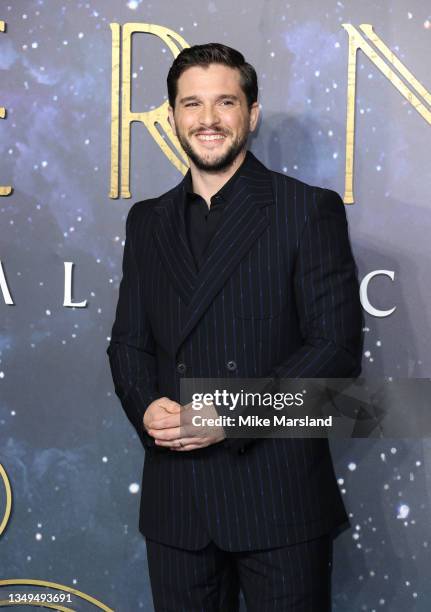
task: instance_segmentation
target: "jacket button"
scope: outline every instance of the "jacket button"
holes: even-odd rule
[[[185,363],[181,362],[179,362],[176,367],[178,373],[183,374],[185,373],[187,368]]]
[[[226,366],[229,371],[235,371],[237,369],[237,365],[235,361],[231,360],[227,362]]]

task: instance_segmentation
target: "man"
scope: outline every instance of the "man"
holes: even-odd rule
[[[259,117],[257,74],[240,53],[224,45],[212,43],[183,49],[168,72],[169,122],[188,157],[191,168],[179,185],[160,197],[134,204],[129,212],[118,306],[108,352],[117,395],[146,449],[140,511],[140,529],[146,539],[153,598],[156,611],[237,611],[239,587],[244,595],[248,610],[324,611],[330,608],[330,587],[332,534],[347,518],[335,478],[327,439],[226,439],[222,428],[205,435],[184,437],[180,428],[180,381],[184,378],[244,378],[351,377],[360,372],[361,315],[355,265],[351,252],[343,203],[337,194],[269,170],[247,150],[248,135],[255,130]]]

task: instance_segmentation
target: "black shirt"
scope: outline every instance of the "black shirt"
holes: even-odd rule
[[[203,197],[193,191],[191,175],[190,169],[185,176],[185,204],[184,208],[185,216],[185,224],[191,251],[194,258],[198,272],[205,261],[205,253],[210,242],[214,236],[222,218],[223,211],[227,203],[231,200],[234,190],[235,184],[240,172],[249,161],[248,151],[243,162],[225,184],[221,188],[218,192],[211,197],[211,204],[210,209]]]

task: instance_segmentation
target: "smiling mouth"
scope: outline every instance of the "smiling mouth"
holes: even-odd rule
[[[218,133],[197,133],[196,136],[199,140],[205,142],[225,140],[225,135]]]

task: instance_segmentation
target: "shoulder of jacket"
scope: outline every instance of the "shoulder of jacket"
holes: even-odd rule
[[[141,218],[146,217],[151,215],[159,204],[174,197],[180,185],[176,185],[171,189],[164,193],[159,196],[138,201],[133,204],[129,212],[134,216]]]
[[[339,194],[334,190],[307,183],[296,178],[276,171],[271,170],[274,180],[278,188],[282,190],[279,194],[285,193],[287,197],[285,199],[287,203],[291,198],[296,196],[299,203],[303,203],[307,208],[315,204],[328,202],[329,204],[334,203],[338,204],[343,203]]]
[[[160,198],[148,198],[150,199],[141,200],[134,203],[131,207],[129,211],[129,215],[134,218],[141,218],[151,213],[157,203]]]
[[[129,233],[134,236],[141,234],[142,231],[151,227],[150,220],[152,216],[152,210],[158,198],[152,198],[135,202],[129,209],[126,220],[126,234]]]
[[[318,186],[312,185],[294,177],[277,171],[271,170],[275,182],[286,188],[294,190],[301,190],[306,193],[319,192],[323,191],[324,189]]]

